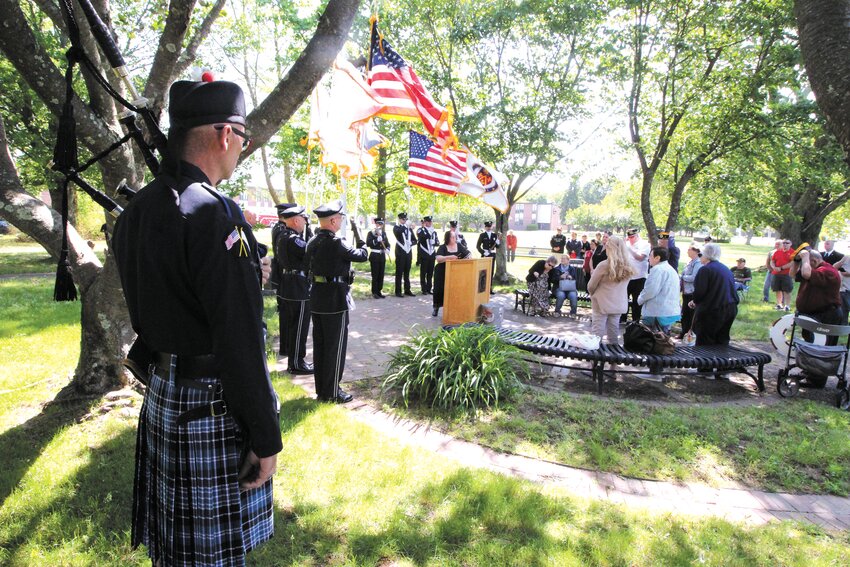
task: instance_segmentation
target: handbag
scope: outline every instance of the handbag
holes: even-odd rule
[[[626,327],[623,334],[624,346],[628,351],[650,354],[666,355],[671,354],[675,348],[675,344],[671,338],[661,331],[652,329],[643,323],[632,321]]]
[[[568,292],[577,290],[576,283],[575,279],[560,279],[558,285],[560,291]]]

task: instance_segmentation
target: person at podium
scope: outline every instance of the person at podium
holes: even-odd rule
[[[468,258],[471,254],[464,244],[458,242],[456,233],[450,230],[445,233],[444,240],[444,244],[440,245],[436,252],[436,265],[434,273],[433,290],[433,309],[432,316],[436,317],[440,309],[443,305],[446,267],[446,262],[454,261],[460,259]]]

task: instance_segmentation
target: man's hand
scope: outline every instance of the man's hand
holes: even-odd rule
[[[242,465],[238,478],[241,491],[251,490],[260,487],[268,481],[276,470],[277,462],[277,455],[261,458],[257,457],[251,449],[246,456],[245,460]]]
[[[261,258],[261,261],[262,285],[264,285],[269,281],[271,274],[271,259],[268,256]]]

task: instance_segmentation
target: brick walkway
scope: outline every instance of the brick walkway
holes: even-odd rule
[[[574,468],[550,462],[497,451],[453,438],[423,425],[387,414],[360,399],[345,406],[355,418],[405,443],[420,446],[451,458],[466,466],[484,468],[548,485],[561,487],[579,497],[598,499],[654,511],[696,516],[714,516],[751,525],[759,525],[770,521],[789,519],[808,521],[831,530],[850,530],[850,498],[815,495],[799,495],[728,488],[713,488],[702,484],[678,483],[633,479],[612,474]],[[408,334],[416,328],[437,328],[442,320],[431,317],[430,296],[360,300],[352,313],[344,383],[382,375],[390,353],[406,341]],[[589,318],[583,317],[579,320],[529,318],[513,310],[513,296],[495,295],[493,302],[504,307],[505,325],[543,334],[556,334],[561,330],[589,329]],[[742,404],[762,404],[780,401],[773,391],[773,370],[766,373],[767,394],[755,393],[729,403]],[[313,376],[297,376],[292,380],[314,395]],[[769,345],[752,343],[747,346],[768,351]],[[286,364],[284,360],[277,370],[285,370]],[[551,383],[542,387],[560,387]]]

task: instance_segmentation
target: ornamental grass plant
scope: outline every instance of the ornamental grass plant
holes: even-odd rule
[[[519,350],[501,341],[490,326],[467,325],[447,330],[424,331],[413,337],[410,343],[399,348],[388,363],[388,373],[383,383],[383,391],[399,390],[406,407],[413,399],[435,408],[473,410],[489,407],[497,407],[500,401],[509,398],[521,388],[520,378],[529,377],[529,369]]]

